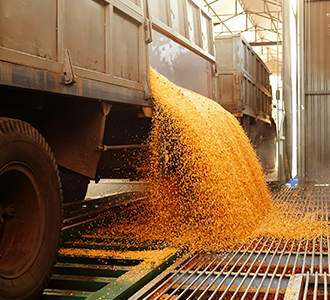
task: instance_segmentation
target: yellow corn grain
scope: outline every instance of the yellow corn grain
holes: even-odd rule
[[[146,184],[144,188],[149,200],[123,216],[116,216],[108,227],[94,230],[88,236],[123,238],[138,243],[142,241],[158,242],[163,245],[188,247],[192,250],[221,250],[255,237],[262,236],[274,238],[303,239],[319,238],[321,235],[328,236],[330,232],[327,220],[317,218],[318,213],[310,214],[302,214],[293,206],[288,209],[289,203],[281,205],[274,203],[268,189],[259,162],[247,137],[236,119],[228,112],[215,102],[195,93],[176,86],[151,68],[150,72],[151,86],[154,102],[153,127],[149,137],[148,162],[143,162],[147,169],[145,175]],[[161,172],[161,165],[165,166],[165,172]]]

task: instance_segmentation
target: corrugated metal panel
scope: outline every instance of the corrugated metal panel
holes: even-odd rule
[[[300,120],[302,137],[301,142],[302,150],[300,160],[300,167],[302,171],[299,179],[314,182],[328,182],[330,175],[330,164],[327,162],[330,157],[330,58],[329,54],[330,38],[330,33],[329,29],[330,23],[330,17],[327,16],[330,12],[330,1],[304,1],[304,64],[303,68],[304,72],[304,92],[303,99],[300,106],[301,111],[299,116],[303,119]]]
[[[329,122],[330,114],[330,96],[309,96],[307,95],[305,99],[305,116],[306,120],[305,127],[306,147],[305,151],[306,175],[306,181],[322,181],[329,182],[330,166],[329,162],[330,156],[330,126]]]
[[[330,17],[326,17],[329,12],[330,14],[330,1],[305,1],[306,11],[306,32],[305,44],[306,50],[306,93],[313,92],[319,92],[330,91],[330,59],[329,55],[330,37],[329,32]]]

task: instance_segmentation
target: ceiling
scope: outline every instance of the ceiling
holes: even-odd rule
[[[213,16],[214,30],[215,36],[237,34],[242,33],[243,35],[253,47],[254,51],[261,57],[273,75],[281,74],[282,56],[282,0],[199,0],[202,4],[209,12]]]

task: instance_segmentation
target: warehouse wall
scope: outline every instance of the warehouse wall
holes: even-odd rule
[[[300,157],[299,164],[300,170],[299,177],[301,181],[324,183],[329,182],[330,174],[330,165],[329,161],[330,157],[330,56],[329,52],[330,40],[330,33],[329,29],[330,23],[330,1],[320,1],[310,0],[308,1],[300,2],[301,12],[300,30],[302,39],[300,51],[301,59],[301,94],[299,106],[300,148]]]

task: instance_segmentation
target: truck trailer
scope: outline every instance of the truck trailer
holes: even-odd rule
[[[35,299],[40,296],[52,273],[61,237],[62,217],[62,201],[71,202],[83,199],[90,179],[132,177],[137,176],[135,159],[139,150],[145,147],[144,142],[151,127],[152,103],[149,81],[149,64],[177,84],[206,96],[222,104],[225,89],[221,61],[221,45],[214,47],[212,16],[194,0],[151,0],[0,0],[0,93],[1,97],[0,122],[0,299]],[[267,85],[263,86],[253,79],[253,74],[236,71],[226,75],[234,89],[237,80],[244,85],[236,85],[242,91],[232,102],[238,103],[239,112],[233,111],[241,121],[252,141],[258,135],[265,135],[269,131],[257,130],[252,134],[252,126],[259,123],[274,126],[271,116],[268,74],[263,64],[259,69]],[[251,98],[243,97],[254,86]],[[253,101],[254,95],[260,95],[254,104],[247,101]]]

